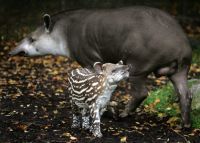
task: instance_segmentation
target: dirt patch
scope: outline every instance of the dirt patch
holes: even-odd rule
[[[9,47],[1,45],[0,74],[0,142],[58,142],[64,143],[67,142],[104,142],[108,143],[117,142],[127,142],[134,143],[144,142],[148,143],[153,142],[188,142],[186,141],[195,142],[200,142],[200,130],[196,129],[184,130],[179,130],[171,128],[167,123],[168,117],[160,119],[155,115],[148,114],[141,110],[133,114],[132,116],[122,119],[115,120],[105,115],[102,119],[102,128],[103,138],[99,139],[94,139],[88,131],[83,131],[79,129],[73,131],[70,127],[71,121],[71,111],[67,95],[67,84],[65,81],[67,78],[67,72],[78,66],[76,63],[66,58],[48,56],[40,58],[36,57],[35,58],[21,57],[8,57],[7,54]],[[119,98],[121,100],[126,100],[126,98],[129,93],[129,85],[122,83],[115,93],[115,98]],[[150,80],[153,85],[157,85],[158,81]],[[155,86],[149,86],[149,88],[155,88]]]

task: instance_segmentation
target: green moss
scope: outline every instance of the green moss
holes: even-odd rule
[[[173,87],[171,83],[168,84],[156,90],[150,92],[148,98],[144,101],[143,105],[147,108],[145,108],[147,111],[157,113],[158,115],[167,116],[180,117],[180,114],[179,103],[176,103],[176,99],[177,97],[174,91]],[[195,128],[200,128],[200,111],[194,111],[191,113],[192,121],[192,126]],[[192,80],[190,81],[189,82],[189,86],[190,86],[196,82],[197,82],[196,80]]]
[[[150,94],[146,100],[144,101],[144,105],[148,105],[152,106],[149,108],[154,108],[155,110],[159,112],[166,113],[168,115],[172,116],[176,115],[176,112],[174,112],[178,109],[177,108],[176,104],[170,104],[174,102],[175,102],[176,96],[174,96],[174,91],[171,85],[172,84],[167,84],[169,85],[164,86],[161,88],[154,91],[150,92]]]
[[[193,49],[192,58],[192,63],[194,63],[200,65],[200,44],[197,48]]]
[[[193,65],[197,65],[200,66],[200,45],[195,45],[197,46],[193,47],[192,52],[192,63]],[[200,75],[196,75],[196,78],[200,78]]]
[[[196,128],[200,128],[200,111],[196,110],[194,112],[193,110],[191,115],[192,121],[192,127]]]

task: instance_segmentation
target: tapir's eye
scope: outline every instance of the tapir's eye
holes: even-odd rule
[[[112,70],[112,74],[113,73],[117,72],[117,69],[113,69],[115,70]]]
[[[30,43],[34,43],[32,42],[36,41],[34,38],[30,37],[29,39]]]

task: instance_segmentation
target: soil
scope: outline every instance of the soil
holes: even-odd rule
[[[66,58],[49,56],[32,58],[28,57],[19,57],[21,56],[9,57],[7,54],[11,47],[14,47],[15,43],[10,42],[8,43],[1,43],[0,52],[1,57],[0,60],[0,135],[0,142],[4,143],[20,143],[25,142],[42,143],[53,142],[57,143],[76,142],[84,143],[95,142],[102,142],[107,143],[120,142],[139,143],[143,142],[148,143],[154,143],[171,142],[169,143],[183,142],[200,143],[200,129],[184,129],[180,130],[175,127],[174,128],[167,124],[169,117],[158,118],[157,115],[146,113],[142,108],[137,112],[130,116],[125,118],[116,120],[111,117],[106,115],[102,117],[102,124],[101,124],[103,136],[101,139],[95,139],[88,131],[84,131],[80,129],[71,129],[71,111],[67,91],[67,72],[78,66],[76,63]],[[130,89],[129,85],[125,83],[120,85],[114,95],[116,97],[126,97]],[[154,81],[150,80],[148,88],[158,88],[155,86],[150,85],[156,85]]]

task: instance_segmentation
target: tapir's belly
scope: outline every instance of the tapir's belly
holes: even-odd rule
[[[117,56],[119,49],[113,50],[117,53],[106,53],[106,59],[103,55],[98,55],[97,57],[93,54],[89,53],[83,56],[82,60],[78,61],[84,66],[93,66],[94,63],[98,61],[105,63],[108,62],[116,63],[120,60],[123,60],[125,64],[131,64],[132,69],[131,74],[131,75],[135,75],[148,74],[152,72],[154,72],[161,68],[164,68],[169,66],[173,63],[180,64],[183,62],[182,59],[188,59],[189,62],[191,58],[191,57],[185,50],[178,47],[177,48],[175,44],[173,48],[172,47],[168,47],[168,45],[162,45],[162,48],[156,47],[154,49],[146,51],[146,47],[138,47],[141,49],[135,49],[133,44],[133,46],[127,47],[127,52],[122,53],[122,55]],[[165,50],[161,49],[163,48],[167,49]],[[92,57],[94,58],[89,58],[87,57]],[[123,51],[123,49],[120,50]]]

